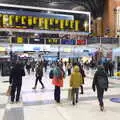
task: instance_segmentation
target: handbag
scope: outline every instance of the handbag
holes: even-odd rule
[[[6,96],[11,96],[11,86],[9,86],[6,92]]]
[[[72,100],[72,89],[70,87],[68,90],[68,100]]]

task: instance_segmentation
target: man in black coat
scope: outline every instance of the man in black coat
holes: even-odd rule
[[[97,89],[97,95],[100,107],[100,110],[103,111],[104,110],[104,106],[103,99],[104,91],[107,91],[108,87],[108,78],[103,66],[99,65],[101,66],[98,66],[98,68],[94,76],[93,81],[92,87],[94,92],[95,92],[95,86]]]
[[[11,91],[11,101],[13,104],[15,98],[17,103],[18,101],[19,103],[20,91],[21,93],[22,80],[22,76],[25,76],[25,72],[23,67],[22,64],[19,63],[19,61],[17,61],[14,66],[11,70],[10,77]],[[16,95],[16,99],[15,96],[15,92],[17,92]]]

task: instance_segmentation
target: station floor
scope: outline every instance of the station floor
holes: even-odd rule
[[[31,89],[34,85],[35,80],[35,76],[32,72],[29,76],[26,72],[26,76],[23,79],[23,83],[21,95],[21,102],[17,104],[10,104],[9,99],[5,94],[9,84],[5,81],[8,81],[8,77],[0,77],[0,120],[120,120],[120,103],[115,103],[110,101],[111,98],[119,98],[120,96],[120,79],[117,79],[109,78],[110,86],[109,90],[105,93],[104,104],[105,102],[105,109],[102,113],[99,109],[98,101],[97,100],[96,96],[96,92],[93,92],[91,88],[92,80],[94,72],[94,71],[90,70],[86,72],[87,77],[85,78],[84,93],[83,95],[79,94],[79,103],[74,106],[70,103],[72,102],[68,100],[69,79],[69,77],[66,77],[64,81],[64,86],[61,90],[61,103],[59,104],[55,103],[53,95],[54,95],[54,87],[51,83],[51,81],[48,77],[49,69],[48,72],[44,74],[43,81],[45,85],[45,89],[41,89],[39,82],[36,90]]]

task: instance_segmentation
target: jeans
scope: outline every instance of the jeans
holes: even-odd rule
[[[103,100],[104,90],[105,89],[97,88],[97,96],[99,103],[100,106],[104,106]]]
[[[78,98],[79,88],[72,88],[72,99],[74,101],[72,101],[74,105],[76,101],[76,104],[78,102]],[[75,99],[75,97],[76,97],[76,98]]]
[[[60,87],[59,86],[55,86],[54,94],[54,98],[59,104],[60,102]]]
[[[36,88],[37,85],[38,79],[41,84],[43,88],[44,86],[44,84],[42,82],[42,78],[43,77],[40,76],[36,77],[35,86]]]

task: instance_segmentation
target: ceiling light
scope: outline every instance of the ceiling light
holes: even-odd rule
[[[52,6],[57,6],[59,4],[56,2],[50,2],[49,5]]]

